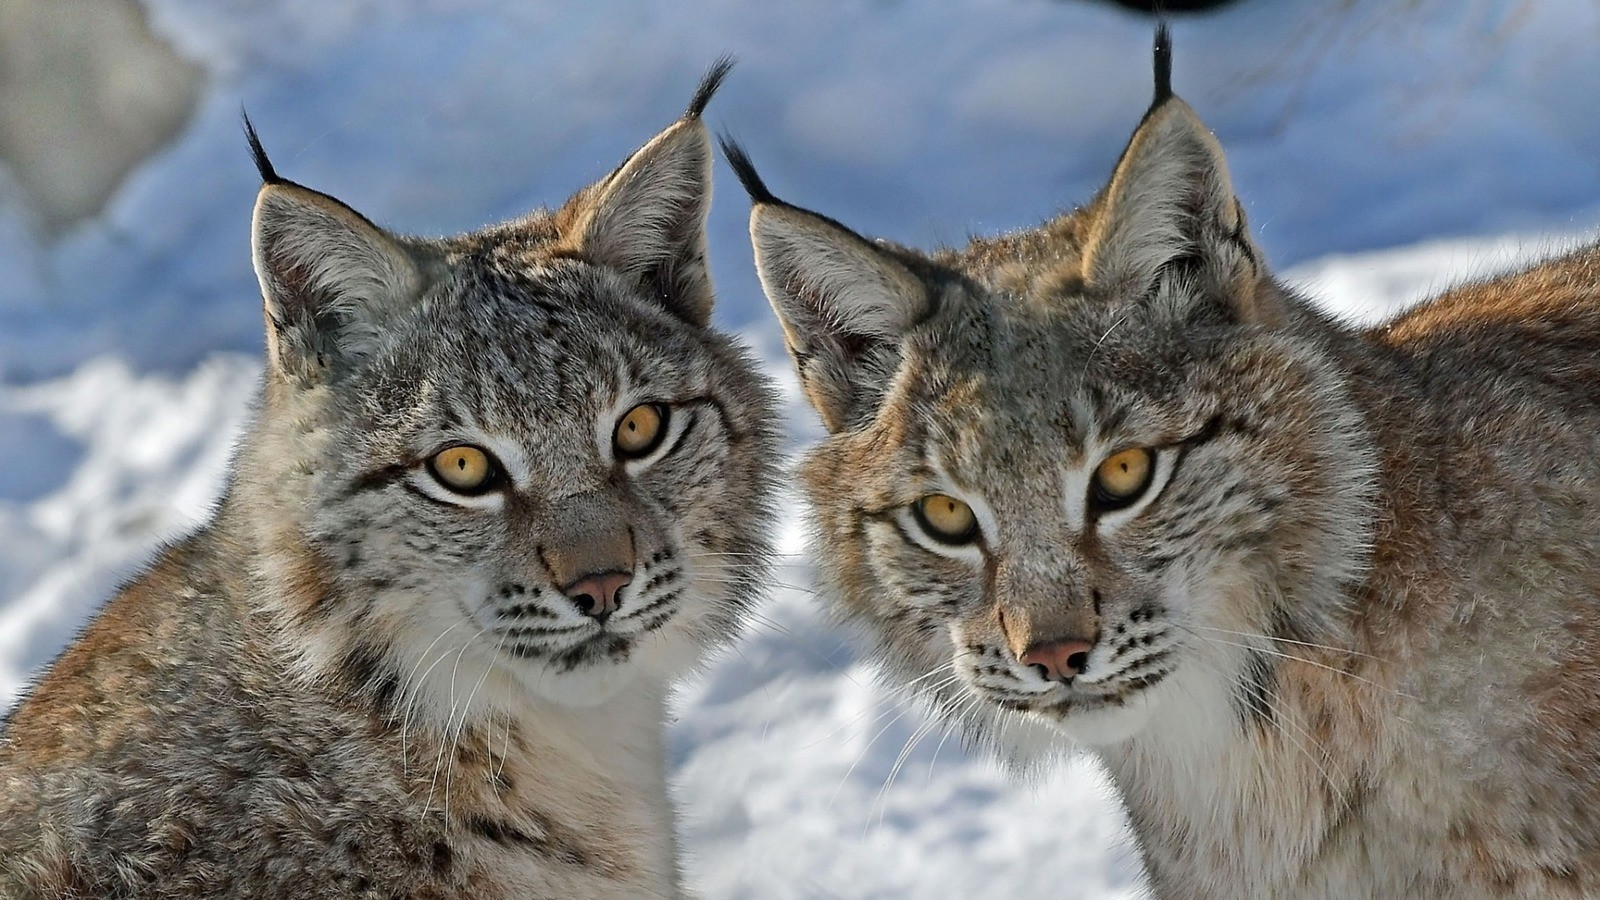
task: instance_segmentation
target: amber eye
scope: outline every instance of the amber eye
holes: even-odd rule
[[[614,448],[618,457],[629,459],[637,459],[648,455],[658,447],[665,436],[669,409],[662,404],[646,403],[633,407],[617,423],[614,433]]]
[[[428,467],[435,478],[445,487],[457,493],[471,495],[485,493],[498,481],[499,468],[484,450],[468,445],[461,445],[448,448],[434,455],[428,462]]]
[[[1149,448],[1133,448],[1116,453],[1104,460],[1095,471],[1091,493],[1091,506],[1100,511],[1110,511],[1127,507],[1137,501],[1150,486],[1154,469],[1154,454]]]
[[[952,544],[966,544],[976,538],[978,530],[975,516],[970,506],[961,500],[942,494],[931,494],[920,499],[913,505],[918,521],[929,535],[939,541]]]

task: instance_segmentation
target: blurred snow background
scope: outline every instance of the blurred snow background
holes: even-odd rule
[[[0,708],[5,708],[121,579],[207,511],[256,384],[261,321],[246,239],[256,180],[237,127],[240,103],[249,108],[280,171],[405,232],[458,232],[566,198],[677,116],[706,65],[723,52],[741,58],[707,120],[743,139],[778,194],[872,233],[923,246],[1028,226],[1096,191],[1149,99],[1149,21],[1088,0],[815,0],[804,5],[712,0],[667,4],[480,0],[11,0],[0,6],[0,467]],[[1259,238],[1276,264],[1343,314],[1368,321],[1445,285],[1567,244],[1600,225],[1599,4],[1596,0],[1245,0],[1218,14],[1175,22],[1177,87],[1220,135]],[[1017,785],[878,687],[850,643],[819,615],[806,566],[795,557],[749,637],[682,692],[672,746],[693,882],[709,897],[1137,897],[1137,868],[1122,848],[1122,819],[1093,769],[1081,764],[1040,785]],[[743,197],[720,165],[711,234],[721,325],[745,334],[787,384],[789,371],[750,263]],[[797,404],[790,410],[796,448],[817,432],[814,418]],[[791,523],[783,545],[801,549]]]

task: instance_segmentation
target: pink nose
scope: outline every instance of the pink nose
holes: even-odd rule
[[[1039,668],[1047,680],[1066,681],[1083,672],[1087,665],[1089,652],[1093,648],[1089,642],[1081,640],[1067,640],[1040,644],[1029,647],[1019,658],[1023,664]]]
[[[611,571],[586,575],[564,588],[563,592],[576,606],[580,612],[603,622],[617,609],[619,591],[632,580],[631,572]]]

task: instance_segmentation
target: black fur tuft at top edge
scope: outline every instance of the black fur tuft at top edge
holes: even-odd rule
[[[279,184],[285,182],[276,172],[263,147],[256,131],[247,113],[241,107],[241,114],[243,126],[253,160],[264,184]]]
[[[717,60],[703,77],[698,86],[685,114],[687,118],[699,118],[722,83],[735,64],[735,59],[730,55],[724,55]]]
[[[757,172],[748,155],[738,143],[728,136],[723,135],[718,138],[721,150],[749,196],[753,204],[778,204],[782,203],[767,187]]]
[[[1153,48],[1155,92],[1152,108],[1160,105],[1174,96],[1172,85],[1172,47],[1170,31],[1165,19],[1158,22]]]

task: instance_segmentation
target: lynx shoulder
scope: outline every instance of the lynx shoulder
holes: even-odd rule
[[[1246,225],[1217,141],[1170,88],[1166,35],[1157,38],[1157,97],[1095,201],[1035,230],[932,254],[861,238],[839,224],[776,199],[735,146],[729,154],[754,199],[751,227],[759,268],[807,393],[830,432],[801,467],[834,610],[866,632],[882,667],[981,742],[1020,764],[1047,762],[1071,744],[1090,748],[1117,784],[1156,895],[1166,897],[1580,897],[1600,892],[1600,251],[1592,248],[1444,295],[1370,331],[1335,322],[1273,278]]]
[[[680,891],[661,735],[668,682],[734,633],[763,582],[776,437],[772,395],[741,347],[707,324],[713,297],[704,254],[712,147],[699,115],[727,68],[709,74],[686,115],[563,206],[465,236],[427,240],[389,234],[337,200],[280,178],[250,132],[263,181],[252,224],[254,260],[264,297],[268,348],[262,396],[214,519],[172,547],[118,595],[34,685],[0,734],[0,897],[671,897]]]

